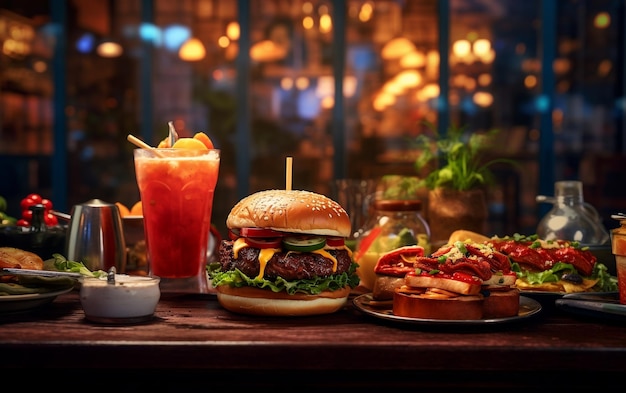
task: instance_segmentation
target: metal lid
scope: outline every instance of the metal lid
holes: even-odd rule
[[[376,210],[389,211],[420,211],[422,204],[421,200],[417,199],[409,200],[392,200],[383,199],[374,201],[374,207]]]

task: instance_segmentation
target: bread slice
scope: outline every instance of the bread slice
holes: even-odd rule
[[[480,293],[481,287],[481,283],[473,283],[440,277],[424,275],[407,275],[405,278],[405,285],[409,287],[422,288],[438,288],[464,295],[476,295]]]
[[[484,296],[483,311],[483,317],[487,319],[513,317],[519,314],[520,291],[516,288],[506,287],[486,287],[488,288],[482,291]]]
[[[399,290],[395,292],[393,300],[393,314],[397,316],[413,318],[445,320],[477,320],[483,318],[483,305],[484,299],[482,295],[462,295],[450,297],[438,297],[434,298],[427,295],[406,293]]]

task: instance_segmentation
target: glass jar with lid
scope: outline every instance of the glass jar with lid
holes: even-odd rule
[[[421,215],[422,203],[420,199],[406,200],[394,200],[380,199],[373,202],[373,215],[361,230],[356,245],[355,260],[359,265],[357,272],[361,280],[360,285],[368,289],[373,289],[375,278],[374,268],[380,255],[397,248],[410,245],[419,245],[423,247],[425,255],[430,255],[430,229],[427,222]]]
[[[584,201],[583,196],[582,181],[556,181],[554,188],[556,197],[537,196],[537,202],[546,202],[554,204],[552,208],[539,222],[537,228],[537,234],[541,239],[552,240],[558,239],[576,241],[584,245],[599,245],[608,243],[610,239],[608,231],[604,226],[595,208]]]

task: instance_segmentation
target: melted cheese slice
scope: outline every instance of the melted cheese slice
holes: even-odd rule
[[[267,248],[265,249],[260,249],[259,259],[260,271],[256,278],[259,279],[263,278],[265,269],[268,261],[272,258],[275,253],[281,250],[277,248]],[[251,246],[246,242],[245,238],[239,237],[241,238],[236,239],[233,245],[233,249],[234,259],[238,258],[238,253],[241,249],[247,247]],[[332,270],[334,274],[337,270],[338,263],[336,258],[332,256],[329,252],[324,249],[319,249],[311,252],[316,253],[326,258],[330,259],[333,263],[333,268]],[[346,246],[338,248],[333,249],[339,249],[343,248],[350,254],[348,255],[352,255],[352,251]]]
[[[255,278],[259,279],[263,278],[264,272],[266,266],[268,261],[271,259],[274,254],[275,253],[280,251],[280,249],[276,248],[266,248],[260,250],[259,258],[260,270],[259,275]]]
[[[260,271],[256,278],[259,279],[263,278],[265,269],[267,265],[267,263],[272,257],[275,253],[281,250],[277,248],[267,248],[260,250],[259,259]],[[233,245],[233,249],[234,259],[238,258],[238,253],[240,249],[251,246],[246,242],[245,238],[241,238],[236,239]]]
[[[244,240],[246,239],[241,237],[236,239],[233,245],[233,249],[234,259],[237,259],[239,250],[246,247],[250,247],[249,244]]]
[[[319,250],[312,251],[312,253],[316,253],[325,257],[333,261],[333,268],[332,270],[334,274],[337,270],[337,267],[338,263],[336,258],[331,255],[330,253],[323,249],[317,249]]]

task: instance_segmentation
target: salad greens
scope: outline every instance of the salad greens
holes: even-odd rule
[[[354,289],[359,283],[359,278],[356,273],[357,264],[353,262],[349,271],[341,274],[323,278],[318,278],[289,281],[279,277],[271,281],[264,278],[251,278],[238,269],[222,272],[221,267],[218,263],[214,263],[207,266],[207,270],[214,286],[225,285],[230,285],[234,287],[242,287],[247,286],[265,289],[269,289],[275,292],[285,291],[289,294],[302,293],[315,295],[327,290],[338,290],[348,285]]]
[[[67,260],[63,255],[54,253],[52,262],[54,270],[62,271],[67,272],[75,272],[87,277],[94,277],[98,278],[107,276],[107,272],[103,271],[104,270],[91,271],[81,262],[71,261]]]
[[[514,262],[511,266],[512,271],[516,272],[518,278],[524,279],[531,284],[538,284],[554,282],[558,282],[564,274],[578,274],[573,265],[567,263],[557,262],[551,269],[538,272],[524,271],[520,268],[519,264]],[[596,291],[607,292],[612,292],[617,291],[617,278],[610,275],[606,266],[601,263],[596,263],[591,276],[583,278],[599,280],[592,289]]]

